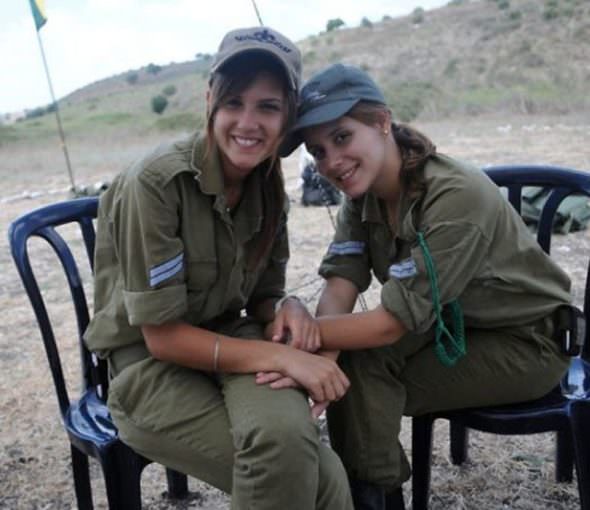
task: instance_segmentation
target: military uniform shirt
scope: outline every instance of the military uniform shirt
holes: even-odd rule
[[[370,285],[371,269],[382,285],[381,304],[402,322],[409,331],[422,334],[433,325],[435,319],[431,289],[422,251],[417,240],[417,231],[423,232],[435,266],[442,305],[458,298],[463,310],[466,327],[493,328],[526,324],[550,314],[558,305],[570,302],[570,282],[568,277],[542,250],[524,223],[494,183],[480,170],[468,167],[441,154],[429,158],[425,168],[426,191],[415,199],[403,194],[396,225],[390,230],[383,202],[370,192],[355,200],[346,199],[339,212],[337,230],[319,271],[324,278],[338,276],[350,280],[363,292]]]
[[[256,168],[245,182],[241,201],[232,216],[227,208],[223,191],[223,177],[218,155],[205,161],[206,139],[195,134],[190,139],[162,147],[118,176],[100,199],[95,257],[95,314],[85,334],[85,339],[90,349],[106,357],[111,349],[143,341],[140,326],[150,324],[156,325],[175,320],[182,320],[197,326],[229,312],[238,316],[243,309],[268,298],[281,297],[284,292],[286,262],[288,258],[288,244],[285,213],[269,254],[252,271],[247,262],[257,246],[257,234],[261,231],[263,218],[262,181],[266,168]]]

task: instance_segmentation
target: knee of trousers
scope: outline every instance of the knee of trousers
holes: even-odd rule
[[[284,460],[280,463],[288,470],[289,466],[306,461],[317,462],[319,442],[319,434],[311,419],[293,419],[293,417],[276,415],[271,418],[259,420],[249,423],[247,427],[239,426],[233,428],[234,441],[238,458],[250,457],[258,462],[274,462],[279,458]]]

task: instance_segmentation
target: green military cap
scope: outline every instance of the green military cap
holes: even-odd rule
[[[302,143],[301,129],[332,121],[346,114],[360,101],[369,101],[382,104],[386,104],[385,98],[376,83],[362,70],[354,66],[339,63],[330,66],[311,77],[302,88],[299,103],[297,120],[290,133],[282,145],[280,151],[282,157],[286,157],[297,147]]]
[[[264,53],[278,60],[285,70],[291,86],[294,90],[298,90],[301,74],[301,57],[299,49],[284,35],[268,27],[255,27],[232,30],[226,34],[220,45],[211,68],[211,75],[216,72],[229,61],[238,55],[248,52]]]

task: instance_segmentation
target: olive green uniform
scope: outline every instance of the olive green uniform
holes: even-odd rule
[[[165,323],[176,320],[243,338],[263,338],[263,326],[247,313],[262,301],[283,296],[288,248],[285,214],[268,257],[251,270],[248,260],[256,249],[263,221],[262,188],[265,168],[256,168],[245,183],[242,200],[232,215],[227,208],[223,191],[223,177],[217,154],[212,159],[215,163],[205,164],[206,141],[197,136],[159,149],[118,176],[100,200],[95,261],[95,314],[84,336],[89,347],[108,360],[112,377],[107,403],[123,441],[147,457],[212,484],[232,494],[232,509],[334,509],[351,508],[345,472],[334,452],[321,443],[304,392],[292,389],[277,391],[256,384],[253,374],[212,374],[156,360],[149,355],[141,331],[141,325]]]
[[[556,385],[567,366],[567,360],[552,337],[553,327],[551,315],[558,305],[570,302],[570,280],[541,249],[516,212],[502,196],[496,185],[481,171],[469,168],[447,157],[438,155],[429,159],[425,168],[425,191],[416,197],[402,196],[395,229],[389,227],[383,203],[369,192],[357,200],[347,200],[339,211],[337,231],[319,270],[324,279],[336,276],[351,280],[361,292],[368,288],[372,271],[382,285],[381,302],[383,307],[402,322],[408,331],[397,343],[387,347],[342,353],[339,361],[351,381],[351,388],[342,400],[330,406],[328,416],[332,445],[340,455],[351,476],[391,488],[397,487],[410,476],[409,466],[399,443],[393,440],[399,433],[402,414],[413,416],[441,410],[521,401],[541,396]],[[463,310],[467,352],[453,367],[446,367],[438,360],[434,350],[434,313],[431,288],[423,252],[417,239],[417,232],[423,233],[437,273],[441,304],[447,304],[457,298]]]

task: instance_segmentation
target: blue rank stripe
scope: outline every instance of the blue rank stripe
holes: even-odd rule
[[[403,279],[415,276],[418,272],[416,263],[414,259],[409,258],[402,261],[397,264],[392,264],[389,268],[389,276],[398,279]]]
[[[363,255],[365,248],[365,242],[361,241],[346,241],[342,242],[334,242],[330,244],[328,251],[329,254],[342,255]]]
[[[182,271],[184,254],[181,252],[180,254],[169,260],[161,264],[151,268],[149,273],[150,281],[150,286],[154,287],[158,284],[172,277]]]

